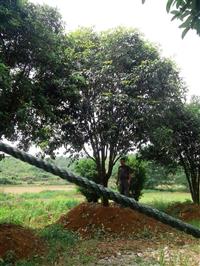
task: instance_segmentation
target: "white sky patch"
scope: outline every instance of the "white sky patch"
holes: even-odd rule
[[[176,20],[171,23],[171,15],[167,14],[166,9],[166,1],[160,0],[146,0],[146,4],[142,5],[141,0],[56,0],[31,0],[31,2],[42,4],[47,4],[51,6],[57,7],[66,23],[66,30],[68,31],[73,30],[80,26],[84,26],[88,27],[93,26],[97,30],[104,30],[110,28],[116,27],[120,25],[139,29],[145,36],[150,41],[159,45],[162,51],[162,55],[172,58],[176,63],[180,69],[181,76],[184,78],[189,90],[189,95],[195,94],[200,95],[199,75],[200,65],[200,54],[199,50],[200,46],[200,38],[194,31],[190,31],[182,41],[181,37],[182,29],[177,28],[181,22]]]

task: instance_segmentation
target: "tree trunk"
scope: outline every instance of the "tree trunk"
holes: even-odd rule
[[[198,174],[196,173],[194,174],[193,172],[193,176],[191,173],[189,177],[188,177],[190,180],[191,186],[190,191],[193,203],[198,204],[199,206],[200,202],[200,187],[199,183],[200,184],[199,180],[200,178]]]
[[[189,185],[189,188],[193,203],[200,205],[200,177],[199,170],[197,167],[196,170],[193,166],[193,164],[187,161],[185,161],[183,157],[180,157],[181,161],[181,165],[182,165]]]
[[[108,167],[108,171],[106,171],[106,159],[104,151],[104,149],[101,150],[101,155],[96,161],[98,174],[100,182],[100,184],[104,186],[104,187],[108,187],[108,181],[112,173],[113,165],[113,161],[111,157],[109,159]],[[103,206],[109,206],[109,200],[104,197],[102,197],[101,200]],[[101,157],[101,161],[100,159]]]
[[[101,198],[102,204],[102,205],[106,207],[109,206],[109,200],[104,197]],[[102,182],[103,180],[102,185],[105,187],[109,186],[108,185],[108,181],[105,175],[103,179]]]

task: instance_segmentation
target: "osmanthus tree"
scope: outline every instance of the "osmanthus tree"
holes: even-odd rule
[[[178,165],[182,167],[185,173],[193,202],[200,205],[200,99],[196,96],[189,104],[183,105],[175,105],[171,107],[168,111],[160,124],[161,126],[153,129],[150,139],[151,144],[142,151],[144,158],[154,159],[160,163],[164,165],[170,165],[174,167]]]
[[[178,27],[183,28],[182,37],[184,37],[189,30],[192,29],[196,30],[197,34],[200,35],[200,1],[198,0],[169,0],[165,1],[167,2],[166,6],[167,12],[169,12],[173,15],[172,20],[177,19],[181,20],[182,22],[180,26]],[[146,0],[142,0],[143,4]]]
[[[172,103],[178,101],[183,90],[182,82],[174,66],[169,60],[161,58],[156,48],[142,38],[137,31],[120,28],[97,34],[92,29],[80,29],[74,32],[70,33],[67,37],[69,45],[65,48],[74,63],[74,71],[72,76],[75,81],[74,88],[76,92],[71,100],[69,100],[67,91],[57,98],[56,105],[51,106],[50,113],[43,122],[43,127],[36,129],[33,125],[28,126],[34,130],[34,136],[25,131],[20,133],[26,137],[31,139],[44,148],[45,152],[51,154],[58,148],[63,146],[66,151],[84,153],[96,163],[98,176],[97,175],[98,183],[107,186],[114,165],[120,156],[137,147],[141,141],[145,127],[145,123],[154,118],[155,114],[161,113]]]
[[[70,66],[70,64],[66,59],[65,49],[64,28],[60,15],[56,10],[46,6],[35,5],[26,1],[14,0],[1,0],[0,3],[0,93],[0,138],[3,136],[11,140],[16,140],[22,138],[25,146],[26,138],[18,133],[24,131],[29,131],[29,123],[38,128],[42,124],[41,107],[43,113],[48,112],[55,103],[54,98],[61,94],[61,87],[65,88],[70,82],[68,78]],[[29,133],[34,135],[34,130],[29,132]]]

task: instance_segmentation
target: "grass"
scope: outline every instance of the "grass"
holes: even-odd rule
[[[77,199],[78,195],[74,192],[56,191],[45,191],[38,193],[26,193],[18,195],[10,194],[0,193],[0,202],[1,206],[0,211],[0,223],[7,222],[15,223],[20,224],[34,228],[41,228],[45,226],[53,223],[63,214],[67,212],[74,207],[80,203],[80,199]]]
[[[183,202],[191,199],[190,193],[182,192],[172,192],[148,191],[144,191],[144,192],[141,198],[140,202],[143,203],[150,204],[148,203],[165,202],[167,205],[167,203],[178,202]]]
[[[200,220],[191,220],[189,223],[194,226],[198,228],[200,228]]]
[[[21,194],[1,193],[0,191],[0,202],[1,206],[0,211],[0,223],[5,222],[12,222],[26,226],[34,228],[41,228],[45,226],[53,223],[63,214],[67,212],[72,208],[79,204],[83,199],[77,192],[76,189],[68,191],[44,191],[37,193],[25,193]],[[181,192],[169,192],[149,191],[145,191],[140,201],[142,203],[150,205],[163,211],[173,202],[183,202],[190,199],[190,194]]]

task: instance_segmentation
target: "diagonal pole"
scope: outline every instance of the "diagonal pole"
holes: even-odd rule
[[[197,238],[200,238],[200,230],[193,226],[171,216],[154,208],[152,208],[144,204],[139,203],[132,198],[127,197],[113,191],[105,187],[87,179],[79,176],[76,176],[70,172],[59,168],[52,164],[46,162],[20,150],[11,146],[0,141],[0,151],[1,151],[21,160],[44,170],[60,177],[68,181],[84,188],[89,189],[97,194],[97,195],[102,196],[107,199],[113,200],[117,203],[135,210],[146,215],[151,217],[180,231],[182,231]]]

